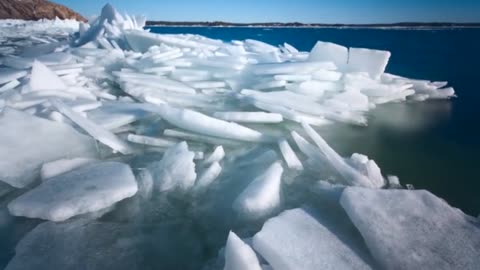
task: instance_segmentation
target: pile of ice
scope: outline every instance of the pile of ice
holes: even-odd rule
[[[390,191],[382,189],[401,188],[398,178],[384,176],[375,162],[364,155],[354,153],[351,157],[341,157],[312,126],[321,126],[340,122],[366,126],[368,111],[383,103],[449,98],[455,95],[448,83],[409,79],[384,72],[391,54],[385,51],[343,47],[332,43],[318,42],[311,52],[301,52],[288,44],[274,46],[254,40],[224,42],[196,35],[155,34],[143,29],[145,18],[120,14],[108,4],[98,18],[89,24],[80,24],[79,32],[62,41],[43,37],[40,45],[25,47],[23,53],[0,58],[0,182],[0,194],[6,198],[10,215],[57,221],[70,220],[72,225],[41,225],[17,245],[17,255],[7,269],[19,269],[32,263],[21,259],[32,254],[45,257],[35,266],[42,268],[65,263],[56,260],[49,250],[62,250],[63,241],[54,241],[50,249],[35,250],[46,239],[40,234],[45,229],[58,236],[76,228],[76,219],[81,220],[78,230],[85,228],[84,219],[92,220],[108,212],[113,220],[121,213],[134,216],[135,224],[158,218],[172,217],[194,223],[208,236],[206,241],[217,247],[226,240],[228,231],[238,229],[242,236],[254,236],[247,244],[231,231],[225,249],[225,269],[334,269],[343,268],[370,269],[379,266],[389,269],[418,269],[424,266],[439,269],[472,269],[480,264],[479,224],[429,193],[412,191]],[[42,21],[34,31],[55,31],[70,23],[52,22],[46,30]],[[12,28],[32,34],[30,27],[2,22],[0,28]],[[285,209],[296,208],[305,204],[310,207],[288,211],[268,220]],[[205,268],[218,267],[214,254]],[[126,244],[134,250],[142,239]],[[109,246],[108,242],[98,242],[99,247]],[[316,198],[324,201],[316,206]],[[449,241],[438,240],[445,235]]]

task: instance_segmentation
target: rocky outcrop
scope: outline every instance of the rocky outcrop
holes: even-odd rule
[[[62,5],[57,4],[46,0],[0,0],[0,19],[18,19],[29,20],[50,19],[54,19],[57,17],[61,19],[74,19],[80,21],[87,21],[84,17],[72,10]]]

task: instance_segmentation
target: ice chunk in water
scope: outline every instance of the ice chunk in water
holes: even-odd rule
[[[157,112],[166,120],[173,125],[188,130],[202,134],[218,137],[246,141],[252,141],[257,142],[266,140],[267,138],[259,132],[243,126],[217,119],[189,109],[178,109],[166,105],[158,108]]]
[[[278,141],[279,148],[282,154],[287,165],[290,169],[299,170],[303,170],[303,166],[302,164],[293,150],[285,139],[283,139]]]
[[[270,219],[265,223],[261,231],[256,234],[253,238],[253,246],[256,251],[260,253],[275,270],[295,270],[300,269],[305,270],[332,269],[373,269],[363,259],[341,240],[337,235],[324,225],[312,214],[308,211],[303,209],[294,209],[285,211],[278,216]]]
[[[96,161],[95,159],[87,158],[75,158],[71,159],[62,159],[43,164],[41,170],[40,174],[43,181],[56,176],[70,171],[85,165]]]
[[[370,160],[367,156],[361,154],[355,153],[351,156],[350,160],[350,164],[359,171],[370,179],[376,187],[381,187],[385,185],[385,180],[378,165],[376,164],[374,160]]]
[[[347,64],[348,58],[348,48],[337,44],[326,42],[318,41],[315,45],[311,51],[308,59],[309,61],[328,62],[332,62],[336,65],[341,69]]]
[[[379,79],[384,72],[389,60],[391,53],[388,51],[374,50],[359,48],[350,48],[349,55],[349,60],[348,65],[349,71],[354,72],[367,72],[371,77],[375,79]]]
[[[223,148],[223,146],[219,145],[221,146],[217,146],[214,150],[209,156],[205,158],[204,163],[204,164],[208,164],[221,161],[224,157],[225,156],[225,152]]]
[[[133,196],[137,191],[137,183],[129,166],[125,164],[116,162],[104,162],[91,164],[55,177],[22,195],[11,202],[8,206],[11,215],[45,219],[53,221],[63,221],[77,215],[97,211],[109,207],[115,203],[129,197]]]
[[[225,248],[225,265],[224,270],[262,270],[262,268],[255,253],[250,246],[245,243],[234,233],[230,231]]]
[[[339,172],[344,178],[348,182],[352,185],[356,185],[368,187],[375,187],[370,179],[363,175],[358,171],[346,163],[341,156],[337,153],[325,142],[321,136],[317,133],[306,123],[302,123],[302,125],[309,136],[315,143],[323,154],[328,162]]]
[[[55,122],[33,116],[7,107],[0,116],[0,125],[2,129],[0,133],[0,180],[18,188],[22,188],[33,182],[39,176],[41,164],[64,158],[81,156],[88,157],[95,157],[97,152],[94,140],[77,132],[71,127],[62,123]]]
[[[278,123],[283,121],[282,115],[274,113],[256,112],[215,112],[213,116],[220,119],[227,121],[237,122],[254,123]]]
[[[198,189],[204,189],[208,187],[220,174],[222,169],[218,162],[214,162],[199,176],[195,184],[195,188]]]
[[[50,103],[61,113],[67,117],[78,125],[93,137],[99,141],[112,148],[113,150],[121,152],[123,154],[130,154],[132,151],[129,145],[114,134],[98,125],[86,118],[75,112],[58,99],[50,99]]]
[[[0,70],[0,84],[2,84],[10,82],[18,79],[23,77],[27,75],[27,72],[22,70],[4,69],[5,70]]]
[[[34,60],[32,67],[32,71],[29,84],[32,91],[47,90],[65,90],[68,88],[63,81],[51,70],[41,62]]]
[[[270,214],[280,206],[281,200],[281,177],[283,173],[283,168],[279,162],[275,162],[261,175],[254,179],[240,195],[236,199],[233,203],[233,208],[242,218],[251,219],[258,219],[266,216]]]
[[[362,235],[373,256],[383,269],[477,269],[480,264],[480,224],[472,217],[467,216],[460,210],[449,206],[446,202],[427,191],[395,190],[378,190],[348,187],[344,191],[341,198],[341,204]]]
[[[186,142],[182,142],[169,148],[165,153],[161,161],[153,163],[148,166],[148,169],[151,173],[154,180],[156,189],[161,192],[177,189],[181,191],[185,191],[193,187],[196,177],[195,168],[195,164],[193,161],[195,154],[188,150],[188,146]]]
[[[39,225],[22,239],[15,248],[15,256],[9,263],[6,269],[11,270],[40,269],[78,269],[101,270],[113,269],[118,270],[175,269],[199,269],[204,257],[202,250],[203,246],[200,237],[189,223],[184,220],[172,221],[161,221],[151,225],[133,224],[128,224],[121,222],[100,222],[87,219],[79,219],[60,223],[46,222]]]

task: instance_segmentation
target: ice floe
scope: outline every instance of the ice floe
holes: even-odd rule
[[[12,201],[8,207],[11,213],[16,216],[23,216],[33,218],[38,218],[56,221],[63,221],[73,216],[86,213],[100,210],[108,207],[119,201],[132,196],[137,192],[138,187],[132,172],[129,166],[125,164],[113,162],[102,162],[85,166],[60,175],[43,183]]]
[[[18,243],[15,254],[6,269],[46,268],[77,269],[79,265],[91,269],[180,269],[375,269],[379,266],[386,269],[478,269],[480,244],[478,219],[467,216],[427,191],[403,190],[399,177],[385,175],[373,158],[358,153],[338,154],[322,128],[339,123],[363,127],[368,125],[369,114],[377,105],[398,102],[418,102],[455,97],[455,91],[447,82],[412,79],[385,72],[391,55],[389,51],[347,47],[319,40],[310,52],[303,52],[286,43],[278,46],[252,39],[223,41],[192,34],[157,34],[144,29],[146,18],[119,14],[111,5],[105,5],[99,17],[87,23],[60,20],[31,22],[11,20],[0,21],[0,212],[29,218],[50,220],[39,225]],[[28,227],[29,221],[11,218],[11,226]],[[226,243],[224,257],[213,254]]]

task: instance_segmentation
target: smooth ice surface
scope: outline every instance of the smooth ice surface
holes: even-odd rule
[[[302,125],[309,136],[315,143],[325,158],[331,165],[340,174],[344,177],[345,181],[349,182],[349,184],[354,185],[369,187],[375,187],[371,180],[366,176],[362,174],[354,168],[347,164],[340,155],[333,150],[317,132],[307,124],[303,123]]]
[[[208,187],[220,174],[222,169],[218,162],[214,162],[207,168],[205,170],[198,178],[195,184],[195,188],[200,189],[204,189]]]
[[[373,269],[366,263],[348,246],[330,230],[326,227],[313,215],[309,211],[299,208],[282,212],[279,216],[269,219],[264,225],[261,231],[256,234],[253,238],[253,246],[256,251],[260,253],[275,270],[295,270],[300,269],[304,270],[333,269]]]
[[[287,140],[283,139],[278,141],[278,145],[284,159],[287,165],[290,169],[299,170],[303,170],[303,166],[301,162],[293,150],[290,146]]]
[[[250,246],[243,242],[234,232],[230,231],[225,248],[225,263],[224,270],[260,270],[262,269],[256,256],[255,253]]]
[[[228,122],[214,118],[192,110],[184,109],[179,109],[168,106],[161,106],[159,110],[160,115],[171,124],[181,128],[202,134],[218,137],[246,141],[252,141],[256,142],[265,140],[265,137],[259,132],[254,130],[234,123]]]
[[[51,99],[50,102],[58,111],[66,116],[71,120],[77,124],[88,133],[97,140],[110,147],[115,151],[118,151],[124,154],[128,154],[132,151],[129,145],[124,141],[119,138],[114,134],[98,125],[86,118],[75,112],[58,99]]]
[[[176,221],[165,221],[150,225],[129,224],[114,222],[102,222],[89,219],[80,219],[60,223],[50,222],[45,222],[37,226],[22,239],[15,248],[15,256],[9,263],[6,269],[11,270],[40,269],[103,270],[109,269],[122,270],[170,269],[195,270],[202,259],[200,237],[194,233],[192,227],[188,222]]]
[[[38,61],[34,61],[32,67],[31,75],[29,84],[32,91],[51,90],[64,90],[68,87],[65,84],[55,73],[42,63]]]
[[[162,192],[176,189],[184,192],[194,186],[197,175],[195,171],[195,164],[193,161],[195,153],[188,150],[188,146],[186,142],[181,142],[169,148],[165,153],[161,161],[155,162],[149,165],[148,168],[153,177],[156,190]]]
[[[109,207],[117,202],[134,195],[137,191],[137,183],[129,166],[125,164],[116,162],[103,162],[88,165],[53,178],[43,183],[12,201],[8,206],[11,215],[45,219],[57,222],[66,220],[74,216],[82,214],[97,211]]]
[[[88,137],[79,133],[69,126],[65,124],[55,122],[37,117],[15,110],[6,107],[0,115],[0,126],[2,130],[0,133],[0,180],[14,187],[22,188],[33,182],[39,175],[42,164],[64,158],[83,156],[86,157],[94,157],[98,154],[94,141]]]
[[[220,145],[220,146],[215,147],[214,151],[208,156],[205,158],[204,163],[204,164],[208,164],[221,161],[224,157],[225,156],[225,152],[223,146]]]
[[[281,177],[283,173],[283,168],[279,162],[275,162],[261,175],[251,182],[248,186],[236,199],[233,204],[233,209],[242,217],[248,219],[256,219],[261,218],[270,214],[277,208],[280,206],[281,200]]]
[[[310,53],[308,61],[317,61],[321,62],[324,61],[328,62],[328,61],[332,62],[338,66],[336,67],[342,67],[342,68],[346,65],[348,60],[349,54],[348,48],[337,44],[326,42],[318,41],[313,48]]]
[[[95,159],[87,158],[74,158],[72,159],[62,159],[46,163],[43,164],[40,173],[42,180],[44,181],[48,179],[64,173],[85,165],[96,161]]]
[[[380,265],[385,269],[477,269],[480,264],[480,223],[472,217],[467,216],[460,210],[449,206],[446,202],[427,191],[421,190],[377,190],[349,187],[342,193],[341,204],[362,235],[372,254]]]
[[[280,114],[260,112],[216,112],[212,115],[215,117],[227,121],[237,122],[252,123],[278,123],[284,121]]]
[[[388,63],[391,53],[387,51],[377,50],[373,50],[361,48],[350,48],[349,53],[349,58],[348,67],[351,72],[365,72],[369,74],[372,78],[377,79],[383,74]]]

